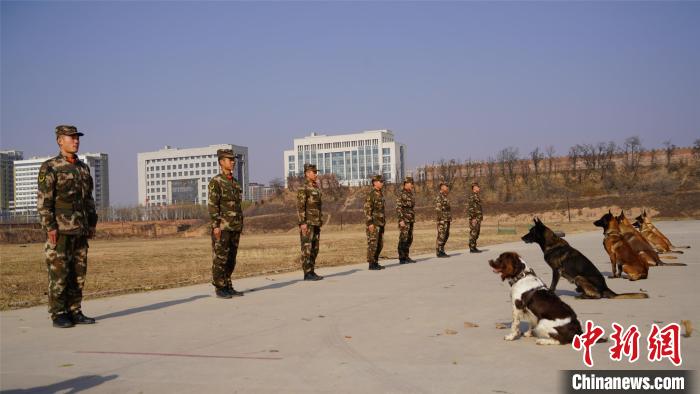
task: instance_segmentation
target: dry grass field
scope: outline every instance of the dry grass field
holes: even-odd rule
[[[210,241],[209,237],[196,236],[153,239],[128,239],[94,240],[90,243],[88,273],[84,294],[88,298],[209,282],[211,277],[211,262]],[[0,244],[0,309],[5,310],[46,303],[47,274],[43,256],[43,244]],[[299,238],[296,232],[278,234],[244,234],[241,239],[236,269],[233,277],[243,277],[299,270]],[[345,225],[342,230],[337,226],[324,227],[321,234],[321,247],[318,259],[318,271],[322,276],[324,267],[366,262],[366,240],[363,225]],[[421,222],[415,230],[412,255],[434,253],[436,230],[433,223]],[[529,228],[526,223],[519,224],[516,234],[497,234],[496,224],[486,221],[482,227],[480,246],[517,240]],[[465,221],[455,221],[445,250],[467,249],[468,231]],[[398,231],[395,225],[387,227],[382,258],[397,258]],[[594,226],[588,221],[562,224],[550,223],[553,228],[570,233],[595,230]]]

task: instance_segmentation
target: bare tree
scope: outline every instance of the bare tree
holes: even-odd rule
[[[581,155],[580,149],[580,145],[575,145],[569,149],[569,156],[568,154],[569,162],[569,167],[570,171],[574,178],[577,178],[578,174],[578,167]],[[582,178],[578,178],[579,183],[581,183]]]
[[[548,145],[545,150],[547,159],[547,176],[550,177],[553,170],[553,165],[555,154],[555,149],[552,145]]]
[[[617,144],[613,141],[606,143],[598,143],[597,147],[597,153],[598,169],[600,173],[600,180],[606,180],[611,175],[615,168],[614,163],[614,157],[617,150]]]
[[[281,178],[277,177],[276,177],[271,180],[270,179],[269,185],[274,191],[274,195],[277,195],[276,196],[281,194],[284,187],[284,182]]]
[[[495,191],[497,183],[496,166],[496,161],[493,157],[489,157],[486,162],[486,168],[487,184],[491,190]]]
[[[540,167],[539,169],[540,164],[544,158],[544,154],[541,152],[539,147],[537,147],[531,152],[530,153],[530,157],[534,167],[535,178],[539,177],[540,171]]]
[[[663,142],[663,143],[666,161],[666,166],[667,170],[669,170],[671,166],[672,158],[674,150],[677,148],[676,145],[672,144],[670,139]]]
[[[623,159],[625,170],[632,175],[633,180],[637,178],[639,168],[642,149],[643,149],[640,138],[638,136],[634,136],[626,139],[623,148]]]
[[[512,186],[514,186],[516,176],[515,167],[518,160],[518,149],[513,147],[509,147],[501,150],[498,154],[497,159],[500,167],[502,178],[503,176],[505,187],[505,192],[504,201],[512,201]]]

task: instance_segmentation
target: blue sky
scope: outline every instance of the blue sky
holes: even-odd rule
[[[514,2],[361,2],[1,2],[1,149],[22,149],[26,156],[55,154],[53,127],[63,123],[74,124],[86,133],[80,151],[110,153],[111,201],[117,205],[137,203],[136,153],[168,146],[188,147],[228,142],[249,147],[252,180],[262,182],[282,176],[282,150],[292,148],[292,139],[314,131],[329,134],[384,128],[394,130],[398,140],[408,145],[408,168],[443,159],[485,159],[506,146],[515,146],[525,155],[537,146],[553,145],[561,155],[573,144],[613,140],[620,142],[632,135],[640,136],[645,147],[659,147],[665,139],[686,147],[700,136],[700,2]]]

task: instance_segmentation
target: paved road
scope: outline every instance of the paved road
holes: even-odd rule
[[[518,251],[547,284],[552,276],[537,246],[514,243],[491,246],[483,255],[472,255],[448,242],[449,260],[425,256],[416,264],[399,266],[396,261],[383,261],[389,269],[369,272],[364,264],[318,270],[327,279],[319,282],[300,282],[300,273],[243,279],[234,284],[247,295],[230,300],[216,299],[208,284],[86,301],[83,308],[88,315],[98,317],[98,324],[61,330],[52,328],[44,306],[1,313],[1,388],[13,393],[46,392],[262,392],[400,392],[550,393],[561,392],[559,369],[583,369],[581,355],[568,346],[538,346],[528,337],[511,343],[503,340],[506,330],[496,328],[496,323],[510,323],[509,288],[487,267],[487,260],[504,251]],[[626,327],[636,323],[646,338],[651,323],[691,320],[700,325],[700,309],[697,305],[700,270],[700,221],[664,222],[660,226],[677,244],[694,244],[678,261],[688,263],[687,267],[652,268],[648,281],[609,280],[609,286],[617,292],[648,291],[650,300],[574,300],[572,284],[561,281],[557,292],[575,309],[581,320],[591,319],[609,331],[614,320]],[[599,231],[566,237],[569,242],[593,260],[605,274],[610,272]],[[700,346],[697,334],[682,341],[683,369],[697,370],[700,365]],[[609,361],[606,345],[597,345],[594,349],[595,369],[629,369],[631,364]],[[674,369],[668,360],[653,364],[640,359],[633,369]],[[465,322],[479,324],[471,328],[465,327]],[[646,356],[642,339],[642,358]]]

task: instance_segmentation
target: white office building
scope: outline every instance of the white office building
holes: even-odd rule
[[[14,214],[21,215],[33,215],[37,213],[38,182],[39,170],[43,162],[53,157],[43,157],[14,161],[14,179],[15,183],[14,198]],[[108,155],[104,153],[87,153],[78,155],[79,159],[88,165],[93,181],[93,198],[95,199],[96,209],[100,209],[109,207],[109,174]]]
[[[331,136],[313,133],[306,137],[294,139],[294,149],[284,151],[284,164],[285,186],[287,186],[289,177],[303,175],[303,167],[305,163],[316,164],[319,174],[335,174],[340,183],[347,186],[356,186],[369,184],[373,175],[381,174],[389,183],[395,183],[403,179],[405,174],[406,146],[395,141],[393,132],[389,130],[375,130],[350,134],[336,135]]]
[[[208,184],[211,178],[219,173],[219,168],[217,154],[217,149],[232,149],[237,158],[234,170],[234,176],[241,185],[244,199],[249,199],[248,194],[248,148],[229,144],[219,144],[205,147],[180,149],[167,146],[160,150],[151,152],[138,153],[138,200],[140,205],[151,206],[161,206],[173,204],[185,204],[189,203],[206,204],[208,197]]]

